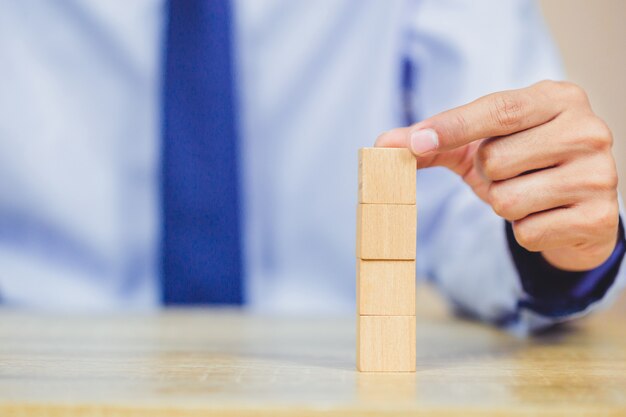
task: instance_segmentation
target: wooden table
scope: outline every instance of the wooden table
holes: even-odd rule
[[[232,416],[339,415],[343,416],[404,415],[444,416],[527,415],[626,415],[626,309],[624,303],[569,328],[524,341],[481,324],[451,318],[429,292],[418,295],[418,371],[414,374],[360,374],[355,371],[355,317],[263,317],[230,310],[172,310],[157,314],[128,314],[82,317],[0,311],[0,416],[192,416],[211,415]]]

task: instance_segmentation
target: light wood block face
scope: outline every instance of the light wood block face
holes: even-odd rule
[[[357,307],[359,315],[414,315],[416,310],[415,299],[416,288],[415,283],[415,261],[395,261],[365,260],[357,259]]]
[[[416,368],[416,316],[358,316],[357,335],[357,367],[359,371],[372,372],[414,372]]]
[[[367,204],[359,204],[357,210],[357,258],[375,260],[393,259],[398,260],[414,260],[416,253],[416,240],[417,214],[415,205]]]
[[[366,203],[416,204],[416,159],[407,148],[361,148],[359,152],[359,203]]]

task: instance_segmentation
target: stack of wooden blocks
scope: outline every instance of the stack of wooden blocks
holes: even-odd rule
[[[357,219],[357,367],[360,372],[414,372],[416,367],[415,268],[417,215],[416,210],[416,163],[414,157],[408,149],[377,148],[364,148],[359,150],[359,185]]]

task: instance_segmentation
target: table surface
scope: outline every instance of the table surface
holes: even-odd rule
[[[418,291],[417,346],[417,372],[408,374],[363,374],[355,371],[355,317],[284,317],[258,316],[235,310],[170,310],[158,313],[81,316],[47,315],[0,310],[0,415],[92,416],[196,416],[207,415],[240,416],[332,415],[351,416],[395,415],[462,416],[509,415],[626,415],[626,301],[572,326],[529,339],[520,339],[488,326],[451,317],[429,289]]]

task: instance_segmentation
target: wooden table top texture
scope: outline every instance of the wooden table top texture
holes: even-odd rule
[[[626,299],[608,310],[566,328],[528,339],[517,338],[489,326],[451,317],[431,291],[420,288],[417,299],[417,373],[358,373],[355,369],[355,316],[339,317],[257,316],[244,311],[207,309],[169,310],[157,313],[74,316],[0,310],[0,416],[305,416],[329,415],[350,416],[398,416],[611,415],[626,415]]]

